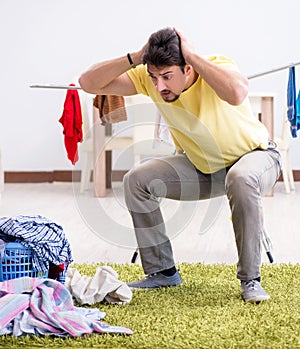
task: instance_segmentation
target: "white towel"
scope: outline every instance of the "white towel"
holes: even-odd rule
[[[90,305],[105,300],[112,304],[129,303],[132,298],[132,291],[127,285],[127,284],[119,280],[117,272],[111,266],[101,266],[97,268],[94,276],[81,275],[76,268],[68,268],[65,285],[66,287],[79,304],[88,304]]]

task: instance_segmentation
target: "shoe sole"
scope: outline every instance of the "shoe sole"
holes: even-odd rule
[[[263,301],[265,301],[271,298],[269,297],[271,296],[264,296],[266,297],[258,296],[257,297],[253,297],[248,299],[244,299],[243,297],[243,300],[247,303],[254,303],[258,304]]]
[[[170,285],[164,286],[148,287],[139,287],[129,286],[128,284],[128,286],[132,291],[135,290],[142,290],[146,291],[151,290],[156,290],[161,288],[178,287],[182,286],[182,284],[179,284],[175,285]]]

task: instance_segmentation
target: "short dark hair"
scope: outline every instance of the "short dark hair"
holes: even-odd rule
[[[162,29],[152,34],[149,39],[142,59],[143,64],[153,65],[156,67],[172,66],[174,65],[179,66],[183,69],[186,64],[183,56],[181,50],[179,37],[173,29],[168,27],[169,28]]]

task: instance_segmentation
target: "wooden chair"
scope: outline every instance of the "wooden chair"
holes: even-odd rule
[[[148,97],[141,95],[134,95],[136,96],[125,97],[125,102],[126,112],[131,123],[125,125],[124,130],[120,127],[119,132],[112,134],[107,134],[107,127],[103,127],[99,120],[99,111],[93,106],[93,130],[86,137],[80,148],[82,161],[82,172],[80,188],[80,192],[83,193],[88,189],[92,169],[94,169],[93,178],[95,194],[99,197],[106,197],[106,189],[111,186],[111,173],[112,175],[111,152],[114,150],[121,149],[125,150],[131,148],[133,156],[134,164],[148,159],[154,157],[173,154],[176,151],[174,145],[165,143],[156,136],[159,124],[159,114],[153,102]],[[126,130],[130,129],[130,135],[126,134]]]
[[[292,189],[295,190],[295,186],[292,167],[291,165],[290,152],[291,135],[290,130],[290,124],[286,113],[284,113],[282,128],[281,137],[275,137],[274,140],[281,155],[282,163],[282,175],[286,193],[290,193]]]
[[[99,117],[99,110],[92,106],[93,122],[93,126],[91,129],[87,109],[83,106],[86,104],[86,100],[82,95],[81,99],[83,122],[86,126],[85,127],[88,131],[84,133],[84,140],[80,146],[80,150],[82,162],[80,189],[80,193],[84,193],[88,188],[92,172],[93,170],[93,175],[94,187],[96,196],[102,197],[106,195],[106,188],[111,186],[111,151],[118,149],[126,149],[132,145],[132,137],[126,136],[115,136],[106,131],[110,130],[110,125],[102,126]]]
[[[155,105],[149,97],[142,95],[133,95],[135,96],[126,97],[126,105],[127,113],[132,120],[133,140],[133,147],[134,165],[152,158],[175,154],[175,147],[170,136],[164,139],[160,136],[160,128],[166,128],[160,115]]]

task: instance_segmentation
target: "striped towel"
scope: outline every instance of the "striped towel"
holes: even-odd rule
[[[0,282],[0,334],[5,334],[9,333],[9,328],[14,334],[14,325],[11,323],[18,317],[18,335],[29,333],[60,335],[80,336],[84,334],[99,333],[109,333],[132,334],[131,330],[125,327],[119,326],[111,326],[101,321],[84,316],[73,304],[72,296],[63,284],[55,280],[49,279],[41,279],[26,277]],[[26,313],[26,317],[21,315]],[[22,325],[22,318],[24,322]],[[21,328],[23,329],[20,333]]]
[[[102,125],[105,125],[107,123],[115,123],[127,120],[127,115],[125,105],[124,97],[115,95],[96,95],[93,102],[94,106],[99,109],[99,117],[102,122]]]

